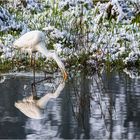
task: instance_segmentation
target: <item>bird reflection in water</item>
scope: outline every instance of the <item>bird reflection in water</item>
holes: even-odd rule
[[[32,98],[34,97],[32,96],[27,97],[22,100],[20,100],[16,102],[15,103],[15,107],[17,108],[23,113],[30,118],[35,119],[43,119],[45,114],[44,115],[44,110],[47,104],[50,99],[54,99],[58,97],[64,88],[65,86],[65,82],[63,82],[65,81],[61,82],[54,93],[48,93],[44,96],[39,99],[34,100],[36,99]]]

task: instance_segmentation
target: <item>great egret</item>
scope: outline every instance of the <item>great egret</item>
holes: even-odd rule
[[[63,82],[59,84],[59,85],[54,93],[48,93],[44,96],[38,100],[34,100],[33,96],[29,96],[28,98],[25,98],[22,100],[15,102],[15,107],[17,108],[23,113],[30,118],[36,119],[40,119],[44,118],[44,110],[47,104],[50,99],[54,99],[58,97],[64,88],[65,87],[65,83],[63,80]]]
[[[65,70],[65,66],[64,65],[54,50],[46,50],[48,49],[44,46],[46,46],[46,41],[45,43],[46,38],[44,33],[41,31],[36,30],[28,32],[23,35],[12,44],[14,44],[14,48],[29,52],[30,56],[33,53],[39,52],[43,54],[47,58],[51,58],[55,60],[61,70],[61,71],[63,75],[64,80],[68,79],[67,78],[67,74]]]

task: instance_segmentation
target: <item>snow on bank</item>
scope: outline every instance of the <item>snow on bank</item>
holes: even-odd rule
[[[0,25],[0,31],[6,31],[10,29],[13,30],[20,30],[21,29],[21,25],[15,21],[14,16],[9,13],[8,10],[0,6],[0,23],[1,27]]]
[[[117,60],[122,59],[125,64],[131,62],[135,62],[139,60],[140,52],[139,48],[140,44],[139,37],[140,39],[140,30],[137,24],[131,24],[135,11],[133,6],[123,0],[112,0],[108,2],[104,3],[97,3],[96,5],[90,0],[85,1],[81,0],[76,1],[74,0],[70,1],[68,0],[60,1],[58,0],[53,2],[48,0],[46,2],[34,0],[28,0],[24,3],[17,0],[8,4],[9,9],[6,8],[6,6],[0,7],[0,22],[2,26],[0,26],[0,31],[9,31],[1,36],[0,41],[5,46],[0,49],[2,53],[1,58],[6,58],[10,59],[15,53],[12,48],[12,44],[16,38],[17,38],[28,31],[33,30],[43,30],[46,34],[46,38],[47,46],[56,50],[59,55],[64,59],[71,58],[75,55],[79,59],[81,55],[85,54],[86,55],[90,54],[88,62],[95,65],[95,61],[107,61],[112,62]],[[112,16],[116,16],[116,21],[113,17],[109,23],[109,15],[109,8]],[[16,34],[9,33],[12,29],[15,32],[20,32]],[[20,11],[21,8],[24,11]],[[12,6],[15,8],[13,10]]]

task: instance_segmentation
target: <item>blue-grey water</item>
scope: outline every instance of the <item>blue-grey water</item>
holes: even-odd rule
[[[135,78],[131,79],[126,73],[117,71],[107,72],[104,71],[103,73],[90,75],[83,74],[70,77],[66,82],[64,87],[60,89],[60,93],[56,96],[52,98],[46,98],[48,101],[43,109],[38,110],[37,114],[25,114],[19,109],[15,106],[15,102],[20,102],[25,98],[31,96],[31,85],[33,78],[30,76],[22,75],[14,76],[8,75],[0,77],[0,139],[59,139],[126,139],[140,139],[140,78]],[[62,82],[57,79],[53,78],[53,80],[48,80],[37,85],[36,88],[37,93],[40,99],[44,96],[50,93],[53,94],[57,88]],[[38,111],[40,110],[43,116],[42,118],[35,119],[33,115],[37,116],[40,112]],[[36,108],[32,107],[32,109],[30,113],[35,111]],[[22,106],[21,108],[27,110],[26,106]],[[37,81],[43,77],[37,77]],[[31,101],[27,101],[28,105],[29,107],[30,102]]]

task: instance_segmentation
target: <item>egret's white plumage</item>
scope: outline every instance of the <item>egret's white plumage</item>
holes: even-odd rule
[[[64,65],[58,56],[55,52],[54,50],[47,50],[46,45],[46,41],[45,43],[46,39],[45,35],[42,31],[34,30],[36,31],[31,31],[26,33],[14,42],[14,47],[17,49],[19,49],[23,51],[28,51],[31,56],[31,53],[39,52],[43,54],[47,58],[51,58],[55,60],[61,70],[63,74],[65,80],[67,77],[67,76]]]
[[[31,31],[26,33],[23,35],[18,39],[14,42],[14,47],[18,49],[26,50],[29,49],[33,52],[37,51],[39,50],[38,46],[40,46],[40,45],[45,48],[45,36],[43,32],[36,30],[35,31]]]

